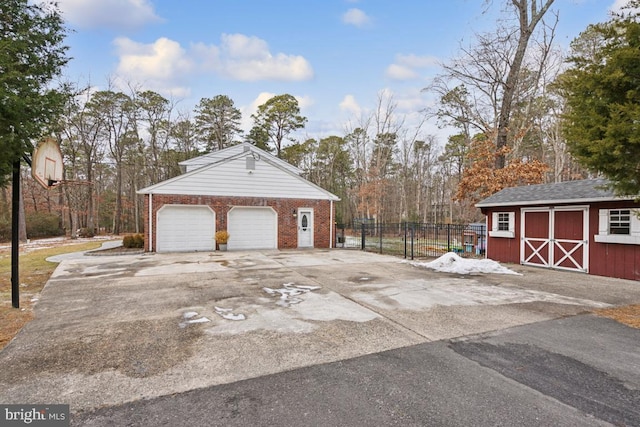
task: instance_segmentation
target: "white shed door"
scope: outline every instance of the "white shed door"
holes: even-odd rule
[[[208,206],[172,205],[165,205],[157,212],[156,252],[163,252],[213,251],[215,242],[215,214]]]
[[[277,214],[272,208],[234,207],[228,212],[228,231],[230,235],[228,246],[228,250],[259,249],[277,249]]]

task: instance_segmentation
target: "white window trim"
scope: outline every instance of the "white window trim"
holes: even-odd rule
[[[640,219],[638,216],[638,209],[629,208],[631,212],[630,231],[630,235],[614,234],[609,234],[609,210],[615,210],[628,209],[623,207],[624,208],[606,209],[599,209],[599,227],[598,234],[594,234],[594,241],[600,243],[627,244],[631,244],[640,245]]]
[[[506,238],[515,238],[515,212],[493,212],[492,215],[492,230],[489,231],[489,237]],[[509,230],[498,230],[498,218],[499,214],[503,214],[508,213],[509,217]]]

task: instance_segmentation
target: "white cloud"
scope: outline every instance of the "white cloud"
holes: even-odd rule
[[[360,106],[356,100],[354,96],[349,94],[344,97],[344,98],[339,104],[340,109],[358,116],[361,114],[362,110]]]
[[[411,67],[418,68],[426,68],[435,66],[439,65],[439,61],[436,57],[430,56],[420,56],[413,54],[405,55],[399,53],[396,57],[396,61],[401,64]]]
[[[390,78],[396,80],[410,80],[419,77],[418,73],[416,71],[409,67],[402,65],[394,64],[390,64],[386,71],[385,75]]]
[[[150,44],[139,43],[124,37],[113,40],[120,60],[116,72],[124,79],[133,79],[147,87],[164,93],[168,92],[175,96],[186,96],[190,89],[179,84],[185,76],[194,70],[195,65],[186,52],[178,42],[165,38],[161,38]]]
[[[295,97],[298,102],[300,109],[303,110],[312,107],[315,103],[315,101],[309,96],[295,96]]]
[[[399,54],[395,57],[395,62],[387,67],[385,74],[389,78],[396,80],[412,80],[420,77],[419,69],[422,69],[436,66],[440,63],[437,58],[430,56],[420,56],[412,54],[407,55]]]
[[[342,15],[342,21],[346,24],[353,25],[357,27],[361,28],[371,23],[371,19],[363,10],[356,8],[351,8]]]
[[[244,81],[274,80],[285,81],[299,81],[312,79],[314,73],[310,64],[304,57],[297,55],[289,55],[282,53],[272,54],[266,41],[256,37],[247,36],[242,34],[222,34],[220,46],[198,44],[194,45],[194,49],[205,68],[212,70],[224,77],[230,79]]]
[[[152,90],[165,94],[170,93],[175,96],[185,96],[190,92],[186,83],[197,73],[214,73],[224,78],[242,81],[275,80],[280,81],[290,81],[307,80],[313,77],[313,70],[309,63],[302,56],[286,55],[282,53],[272,55],[267,44],[264,40],[239,34],[228,35],[222,34],[220,46],[197,43],[185,49],[178,42],[162,36],[153,43],[140,43],[125,37],[115,38],[114,43],[119,60],[116,72],[123,79],[137,82]],[[301,105],[308,104],[309,100],[300,97]]]
[[[251,114],[255,113],[255,112],[260,105],[262,105],[275,96],[276,96],[276,94],[268,92],[261,92],[251,104],[250,107],[252,111]]]
[[[155,12],[152,4],[150,0],[59,0],[59,6],[66,21],[81,28],[112,28],[120,30],[126,29],[127,30],[136,29],[150,23],[162,22],[162,20]]]
[[[395,92],[389,88],[385,88],[380,91],[380,95],[386,99],[390,99],[396,106],[396,112],[399,114],[412,114],[424,110],[428,105],[428,93],[423,92],[420,87],[414,87],[401,91],[403,92]]]
[[[611,12],[618,13],[622,11],[623,6],[627,5],[629,2],[629,0],[615,0],[610,9]],[[629,9],[632,11],[638,12],[640,8],[631,8],[633,9]],[[628,12],[629,10],[625,11]]]

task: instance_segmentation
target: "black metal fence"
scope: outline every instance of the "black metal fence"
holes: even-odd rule
[[[359,249],[385,254],[402,255],[407,258],[437,257],[447,252],[454,252],[463,257],[484,257],[486,246],[486,227],[484,223],[461,224],[400,223],[390,224],[375,224],[362,222],[349,225],[338,225],[336,232],[336,247]]]

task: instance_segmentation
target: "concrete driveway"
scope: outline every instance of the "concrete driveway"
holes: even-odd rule
[[[578,314],[595,308],[640,301],[640,287],[636,282],[513,266],[523,276],[491,275],[461,276],[425,270],[393,257],[348,250],[317,250],[68,257],[63,260],[46,286],[35,309],[36,317],[0,354],[0,401],[4,403],[69,403],[73,412],[150,398],[321,364],[442,339],[464,336]]]

